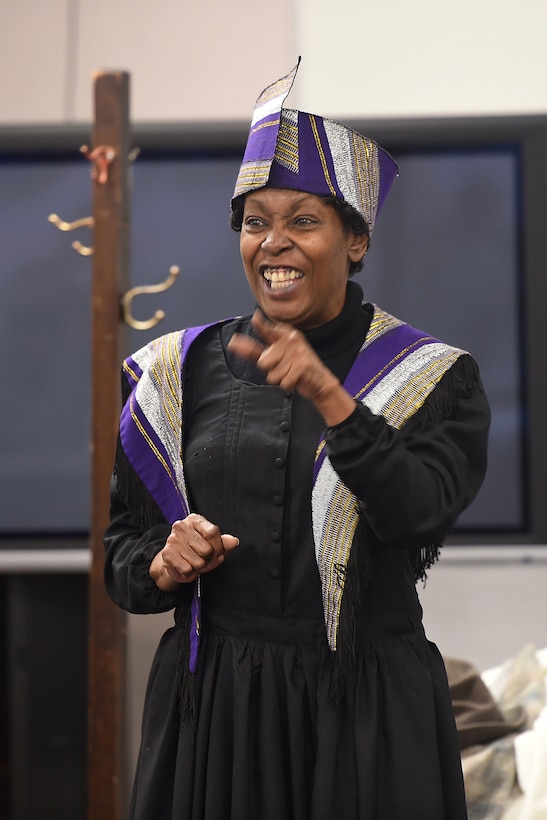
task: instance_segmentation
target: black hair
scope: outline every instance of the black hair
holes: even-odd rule
[[[321,197],[326,204],[332,207],[338,214],[346,231],[355,233],[357,235],[365,235],[370,238],[369,227],[363,218],[354,207],[334,196],[328,196],[326,197]],[[230,226],[235,232],[240,232],[242,228],[245,198],[245,194],[238,196],[233,202],[230,219]],[[350,262],[349,273],[350,278],[363,268],[364,255],[361,260],[354,262]]]

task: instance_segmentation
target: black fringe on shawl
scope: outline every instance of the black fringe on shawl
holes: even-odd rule
[[[157,524],[169,523],[141,480],[132,467],[123,449],[118,432],[114,475],[117,481],[117,490],[126,506],[131,512],[132,518],[137,527],[144,532]],[[189,671],[191,614],[192,601],[195,582],[182,585],[178,593],[178,601],[175,611],[175,623],[178,629],[180,638],[179,653],[179,666],[181,682],[179,707],[181,719],[191,718],[194,725],[196,716],[195,701],[195,675]],[[126,377],[122,372],[122,400],[125,405],[131,390]]]
[[[198,581],[181,586],[179,602],[175,611],[175,622],[180,632],[179,657],[178,666],[181,678],[179,708],[181,720],[186,720],[189,716],[195,729],[197,714],[196,705],[195,674],[191,673],[189,668],[190,648],[190,637],[192,613],[191,609],[194,587]]]
[[[456,403],[459,399],[468,398],[478,389],[483,390],[477,363],[468,355],[463,355],[450,369],[444,376],[424,404],[411,418],[404,429],[411,432],[421,432],[429,429],[442,419],[450,418],[453,414]],[[433,544],[410,550],[410,558],[416,581],[420,580],[425,583],[428,571],[440,557],[441,544]]]
[[[356,658],[357,639],[366,592],[371,578],[371,558],[370,551],[367,547],[366,532],[366,525],[360,516],[346,569],[345,576],[341,579],[344,585],[336,647],[329,686],[329,695],[332,701],[340,711],[345,695],[345,678],[346,670],[352,666]]]
[[[329,687],[330,698],[340,710],[345,696],[345,672],[355,661],[358,636],[365,597],[371,578],[371,558],[368,543],[370,536],[362,516],[355,534],[345,575],[343,579],[344,587],[337,638],[337,644]],[[474,391],[483,389],[477,364],[469,355],[463,355],[445,374],[419,410],[415,413],[404,427],[405,431],[422,432],[432,427],[438,422],[451,416],[459,399],[469,397]],[[442,544],[432,544],[408,550],[416,582],[421,580],[425,583],[428,571],[439,558]]]

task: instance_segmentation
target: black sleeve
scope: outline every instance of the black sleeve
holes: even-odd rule
[[[117,605],[131,613],[157,613],[167,611],[175,607],[180,599],[180,591],[166,592],[159,589],[149,574],[149,566],[155,555],[162,549],[171,530],[169,523],[159,523],[143,532],[132,519],[131,515],[118,492],[114,477],[111,483],[111,496],[110,523],[104,535],[106,554],[104,573],[105,583],[108,594]]]
[[[462,371],[474,365],[470,357],[461,357],[433,392],[449,390],[452,398],[443,405],[445,414],[425,425],[411,422],[400,430],[389,426],[382,416],[376,416],[365,406],[359,405],[351,416],[338,426],[328,429],[326,438],[329,457],[333,467],[344,483],[362,502],[364,519],[380,541],[394,545],[414,547],[442,542],[465,507],[473,500],[481,485],[485,474],[490,410],[477,371],[471,385],[462,376]],[[417,416],[424,417],[427,413],[418,411]],[[438,400],[431,397],[425,403]]]

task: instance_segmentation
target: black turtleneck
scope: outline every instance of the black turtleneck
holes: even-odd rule
[[[350,281],[348,285],[345,304],[341,314],[323,326],[307,331],[305,335],[311,345],[321,358],[338,377],[343,382],[363,342],[369,327],[373,310],[372,305],[363,304],[363,293],[361,288],[356,282]]]

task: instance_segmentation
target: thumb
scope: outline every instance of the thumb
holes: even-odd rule
[[[253,314],[252,321],[253,328],[263,341],[268,345],[273,344],[282,334],[283,325],[280,323],[275,323],[266,316],[258,307]]]
[[[250,337],[240,333],[235,333],[231,338],[228,344],[228,348],[230,352],[243,359],[249,359],[255,361],[257,361],[264,349],[264,345],[255,340]]]
[[[221,537],[223,547],[225,551],[229,551],[237,547],[240,543],[238,538],[229,534],[222,534]]]

